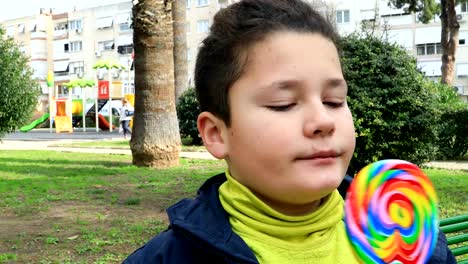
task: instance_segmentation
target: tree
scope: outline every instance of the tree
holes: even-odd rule
[[[176,110],[175,100],[173,50],[173,30],[172,9],[174,0],[141,0],[135,2],[133,9],[133,19],[135,59],[135,109],[133,133],[130,144],[133,158],[133,164],[140,166],[147,166],[161,168],[178,165],[181,145]]]
[[[10,38],[4,39],[4,31],[0,26],[0,137],[8,133],[15,131],[15,129],[25,124],[31,117],[38,103],[39,89],[39,84],[33,78],[33,72],[28,63],[28,59],[20,50],[17,44]]]
[[[188,84],[187,45],[187,40],[186,33],[187,29],[186,20],[186,1],[174,1],[173,4],[173,11],[172,11],[174,23],[173,22],[174,40],[174,66],[175,88],[176,101],[184,91],[188,88]]]
[[[442,64],[441,68],[442,74],[441,82],[450,85],[454,84],[453,83],[455,72],[456,52],[458,44],[458,38],[460,25],[458,24],[455,8],[456,4],[466,2],[468,0],[440,0],[440,4],[437,4],[436,0],[389,0],[390,5],[392,5],[397,8],[404,8],[405,11],[419,13],[418,18],[424,23],[428,23],[435,15],[439,15],[441,20],[441,36],[442,58]]]
[[[426,78],[417,68],[416,61],[403,48],[372,36],[361,37],[356,35],[351,35],[343,39],[342,46],[342,61],[344,76],[348,83],[348,103],[353,114],[356,131],[356,149],[348,172],[353,174],[368,164],[377,160],[394,158],[407,160],[419,165],[434,158],[437,150],[437,133],[434,127],[438,121],[435,95],[432,89],[428,88]]]
[[[200,110],[196,95],[194,88],[189,88],[181,94],[177,101],[176,107],[178,116],[179,123],[180,133],[182,137],[191,137],[191,145],[202,145],[203,143],[198,131],[197,124],[197,120]]]

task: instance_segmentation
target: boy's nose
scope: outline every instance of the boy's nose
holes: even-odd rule
[[[303,132],[306,137],[326,136],[332,134],[335,129],[335,123],[334,119],[327,108],[322,103],[320,106],[314,107],[309,109],[305,114]]]

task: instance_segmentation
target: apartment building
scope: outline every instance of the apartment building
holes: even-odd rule
[[[384,0],[326,0],[329,8],[335,9],[336,17],[336,23],[340,34],[348,34],[354,31],[359,31],[363,22],[376,25],[377,33],[382,34],[386,32],[389,41],[395,42],[407,49],[407,51],[417,59],[417,63],[422,72],[431,79],[438,80],[441,76],[441,29],[440,20],[436,15],[430,23],[424,24],[418,20],[417,14],[405,13],[403,9],[396,9],[388,7],[388,1]],[[456,77],[454,81],[455,88],[462,99],[468,102],[468,3],[463,3],[456,6],[457,18],[460,24],[459,37],[459,44],[456,56]]]
[[[233,2],[232,0],[186,0],[187,14],[186,13],[187,27],[186,31],[187,33],[187,52],[189,87],[194,85],[193,77],[197,52],[201,41],[205,38],[208,33],[210,25],[213,23],[213,18],[215,14],[219,9],[224,7]]]
[[[131,17],[132,1],[124,0],[120,3],[55,14],[53,9],[43,9],[35,16],[19,18],[1,22],[0,23],[6,30],[6,35],[15,39],[21,46],[21,50],[30,57],[30,65],[34,72],[34,77],[39,81],[46,101],[48,91],[46,83],[46,77],[49,70],[53,71],[55,84],[59,93],[63,93],[65,89],[62,84],[76,78],[105,79],[108,73],[105,69],[97,70],[93,69],[93,65],[100,59],[113,59],[118,61],[128,69],[112,72],[113,78],[117,80],[115,86],[123,91],[119,94],[134,93],[134,74],[132,65],[133,41],[133,32],[131,28]],[[232,2],[228,0],[186,0],[187,12],[187,38],[188,50],[187,55],[189,75],[189,85],[193,85],[193,72],[197,50],[201,41],[206,35],[212,22],[213,15],[222,7]],[[81,97],[81,88],[71,91],[76,96]]]
[[[61,84],[75,78],[90,78],[105,79],[107,74],[106,70],[96,70],[92,68],[97,60],[111,58],[118,61],[128,69],[112,72],[119,94],[134,93],[134,73],[132,67],[133,33],[130,27],[131,19],[132,0],[123,0],[119,3],[80,10],[74,10],[57,15],[50,9],[41,9],[38,15],[9,20],[0,23],[6,30],[6,35],[14,38],[21,46],[22,51],[30,57],[30,64],[34,72],[34,77],[40,82],[44,94],[48,93],[45,80],[48,71],[53,70],[58,91],[64,90]],[[418,21],[417,14],[408,14],[402,10],[390,8],[385,0],[307,0],[311,2],[321,2],[327,4],[322,10],[334,16],[337,28],[342,36],[361,29],[362,22],[375,24],[378,32],[386,32],[388,39],[401,45],[417,58],[418,65],[427,76],[436,79],[441,76],[440,20],[436,17],[430,24],[424,24]],[[189,85],[193,85],[193,74],[198,47],[207,33],[216,11],[238,0],[186,0],[187,14],[187,45],[188,77]],[[458,46],[455,85],[459,95],[468,101],[468,2],[457,6],[457,12],[460,24],[459,47]],[[81,90],[71,91],[79,97]]]

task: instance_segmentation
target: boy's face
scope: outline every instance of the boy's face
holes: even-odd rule
[[[337,188],[345,174],[355,147],[355,135],[352,116],[346,102],[347,86],[342,74],[340,63],[336,48],[332,42],[318,34],[286,32],[278,32],[270,35],[264,40],[254,45],[248,52],[248,61],[240,78],[232,86],[229,91],[231,126],[223,128],[225,155],[232,176],[250,189],[269,205],[283,213],[294,214],[301,214],[311,210],[311,206]]]

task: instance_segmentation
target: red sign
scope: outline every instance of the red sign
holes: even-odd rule
[[[109,81],[98,81],[98,99],[109,99]]]

